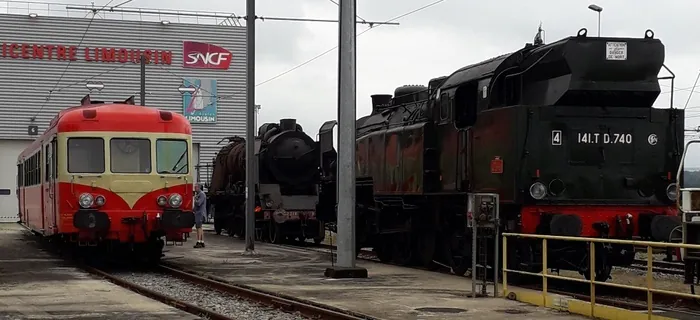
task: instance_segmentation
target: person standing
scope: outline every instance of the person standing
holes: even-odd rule
[[[206,194],[203,192],[201,184],[197,183],[195,186],[194,211],[195,219],[195,223],[197,238],[197,242],[194,246],[194,248],[201,248],[205,247],[203,239],[203,232],[202,225],[205,218],[206,212]]]

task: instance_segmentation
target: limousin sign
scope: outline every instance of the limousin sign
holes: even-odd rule
[[[146,57],[146,62],[150,64],[159,64],[170,65],[172,61],[172,52],[167,50],[147,49],[137,49],[120,47],[86,47],[80,48],[75,46],[60,44],[15,43],[7,43],[3,42],[1,47],[0,54],[3,58],[41,60],[71,61],[82,60],[87,62],[106,63],[140,63],[140,58],[142,54]]]

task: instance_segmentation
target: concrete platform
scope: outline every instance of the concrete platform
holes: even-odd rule
[[[363,261],[358,264],[369,271],[368,279],[330,279],[323,276],[325,269],[331,265],[331,254],[291,247],[276,246],[263,243],[256,243],[256,256],[243,256],[244,242],[224,235],[219,236],[207,231],[205,237],[206,248],[193,249],[194,241],[183,246],[168,246],[164,261],[188,269],[266,291],[311,301],[362,314],[379,319],[409,320],[414,319],[484,319],[508,319],[516,316],[519,320],[533,319],[586,319],[584,317],[533,306],[520,302],[497,298],[470,298],[471,282],[463,277]]]
[[[0,319],[150,319],[201,319],[197,317],[151,299],[137,294],[109,282],[95,278],[89,274],[69,265],[36,247],[35,236],[16,223],[0,223]]]

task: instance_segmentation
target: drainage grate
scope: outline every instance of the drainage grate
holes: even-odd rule
[[[439,307],[421,307],[423,308],[419,308],[415,309],[415,310],[423,312],[442,313],[458,313],[465,312],[468,310],[459,308]]]
[[[494,310],[501,313],[510,314],[526,314],[530,313],[530,311],[519,309],[497,309],[499,310]]]

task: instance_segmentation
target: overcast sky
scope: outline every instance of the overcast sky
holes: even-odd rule
[[[598,14],[586,8],[592,2],[602,7],[601,36],[642,37],[646,29],[652,29],[666,47],[666,64],[676,75],[675,106],[684,107],[700,67],[700,29],[697,25],[697,14],[700,10],[700,0],[653,1],[649,0],[598,0],[594,2],[577,0],[533,0],[527,1],[505,0],[484,1],[462,0],[447,0],[398,20],[401,26],[380,26],[357,38],[357,118],[371,111],[370,94],[392,93],[396,87],[406,84],[426,84],[430,78],[449,74],[461,67],[521,48],[527,42],[532,42],[540,22],[545,30],[545,42],[552,42],[575,34],[582,27],[589,29],[589,36],[596,35]],[[334,50],[325,56],[275,80],[257,87],[256,102],[263,106],[258,123],[275,122],[284,117],[294,117],[312,137],[324,121],[335,118],[337,110],[337,67],[338,51]],[[256,84],[264,81],[298,65],[338,44],[338,24],[267,21],[258,21],[257,28]],[[338,7],[330,0],[257,0],[257,16],[338,19]],[[245,0],[134,0],[126,7],[140,7],[229,12],[245,16]],[[431,3],[436,0],[357,0],[357,15],[366,20],[385,21]],[[700,126],[700,86],[687,105],[686,128]],[[670,82],[664,81],[656,107],[669,107]],[[94,5],[104,5],[108,0],[98,0]],[[364,31],[368,26],[358,25],[358,32]],[[69,3],[91,3],[77,0]],[[124,0],[113,0],[112,6]],[[700,156],[695,164],[700,166]]]

